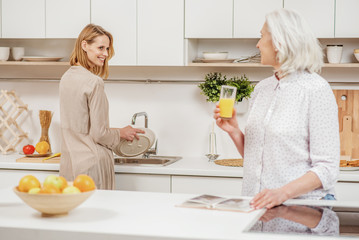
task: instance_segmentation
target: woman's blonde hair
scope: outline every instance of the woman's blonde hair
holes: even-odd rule
[[[108,62],[114,54],[113,42],[113,38],[111,34],[100,26],[92,24],[88,24],[81,32],[76,40],[75,45],[70,58],[70,65],[72,66],[78,63],[93,73],[103,78],[107,78],[109,74],[108,67]],[[97,66],[91,67],[86,52],[83,50],[81,45],[84,40],[89,44],[93,43],[95,38],[101,36],[105,35],[109,38],[110,45],[109,43],[108,57],[106,58],[102,67]]]
[[[266,22],[268,30],[271,34],[273,45],[277,52],[277,60],[281,66],[277,71],[282,76],[283,76],[296,71],[303,71],[305,70],[311,73],[320,71],[323,64],[323,51],[319,42],[304,19],[296,12],[288,9],[279,9],[266,15]]]

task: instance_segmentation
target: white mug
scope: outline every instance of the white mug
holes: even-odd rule
[[[0,47],[0,61],[7,61],[9,57],[10,52],[10,48],[8,47]]]
[[[24,55],[25,51],[24,47],[12,47],[11,50],[13,59],[16,61],[18,61],[22,60],[22,59]]]
[[[343,45],[327,45],[327,54],[328,62],[331,63],[340,63],[342,57]]]

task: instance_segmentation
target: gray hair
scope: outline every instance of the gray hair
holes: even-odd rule
[[[266,22],[268,30],[271,34],[272,40],[274,47],[277,51],[277,60],[281,65],[278,70],[280,75],[283,76],[296,71],[303,71],[305,70],[311,73],[320,71],[323,64],[323,51],[319,42],[304,19],[296,12],[288,9],[278,9],[266,15]]]

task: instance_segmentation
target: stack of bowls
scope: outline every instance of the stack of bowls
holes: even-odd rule
[[[207,60],[223,60],[227,59],[228,55],[228,52],[203,52],[203,58]]]

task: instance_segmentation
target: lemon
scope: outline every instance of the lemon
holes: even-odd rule
[[[44,154],[48,152],[49,148],[49,144],[45,141],[40,141],[42,142],[37,143],[35,147],[35,150],[40,154]]]

